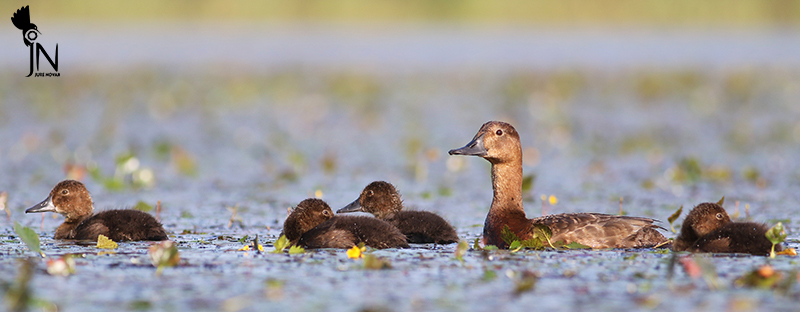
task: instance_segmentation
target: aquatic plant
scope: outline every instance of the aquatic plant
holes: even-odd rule
[[[22,226],[15,220],[13,228],[15,232],[19,237],[22,242],[28,247],[28,249],[39,254],[43,257],[46,257],[45,253],[41,250],[39,236],[33,230],[28,227]]]
[[[784,229],[782,222],[779,222],[776,224],[767,231],[765,235],[772,244],[770,254],[770,258],[776,258],[775,247],[776,245],[781,243],[787,238],[787,234]]]
[[[96,248],[105,249],[116,249],[118,246],[118,244],[104,235],[100,234],[99,236],[98,234]]]

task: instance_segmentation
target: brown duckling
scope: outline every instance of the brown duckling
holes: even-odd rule
[[[409,246],[404,235],[397,229],[389,223],[373,218],[361,216],[334,216],[333,212],[327,203],[322,200],[314,198],[302,200],[287,218],[284,224],[283,235],[294,245],[299,245],[309,249],[322,248],[331,248],[348,249],[358,245],[363,242],[367,246],[380,249],[387,248],[408,248]]]
[[[403,210],[403,204],[399,193],[392,184],[382,181],[376,181],[369,184],[361,193],[359,198],[336,212],[341,213],[360,211],[371,213],[376,217],[389,223],[398,228],[406,237],[409,243],[426,243],[449,244],[458,242],[459,238],[454,228],[444,219],[435,213],[424,211],[413,211]]]
[[[566,243],[576,242],[594,248],[643,248],[656,246],[664,243],[668,240],[657,230],[662,228],[653,224],[654,219],[641,217],[620,216],[597,213],[574,213],[551,215],[530,219],[526,218],[522,200],[522,152],[519,135],[513,126],[505,122],[491,121],[484,124],[475,136],[466,146],[448,151],[450,155],[469,155],[482,157],[492,163],[491,174],[494,194],[492,203],[484,225],[483,242],[501,248],[508,248],[501,236],[502,229],[506,226],[522,240],[532,237],[535,226],[540,224],[548,226],[552,232],[551,242],[562,241]]]
[[[101,234],[115,241],[137,241],[146,240],[157,241],[169,239],[160,222],[150,215],[144,212],[130,209],[108,210],[93,214],[94,207],[91,196],[83,183],[72,180],[65,180],[56,185],[45,200],[27,209],[25,213],[52,212],[58,213],[66,217],[64,223],[57,228],[54,238],[59,239],[94,240]]]
[[[765,224],[750,222],[732,222],[729,216],[723,207],[715,203],[701,203],[688,214],[681,226],[680,233],[673,243],[673,251],[709,252],[714,253],[745,253],[762,256],[769,255],[773,244],[764,236],[769,229]],[[782,250],[782,246],[778,245],[774,247],[776,251]]]

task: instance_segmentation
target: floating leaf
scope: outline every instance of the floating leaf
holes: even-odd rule
[[[98,236],[96,248],[107,249],[116,249],[118,246],[118,244],[104,235],[100,234]]]
[[[717,203],[717,205],[722,206],[723,206],[725,198],[725,196],[723,196]]]
[[[304,248],[300,246],[296,245],[289,247],[289,254],[301,254],[306,252]]]
[[[281,235],[278,240],[275,241],[274,246],[275,250],[271,253],[282,253],[284,249],[286,249],[290,244],[289,240],[287,239],[285,235]]]
[[[678,210],[675,211],[668,219],[669,225],[670,223],[671,230],[673,233],[677,233],[676,232],[673,226],[673,222],[682,214],[682,210],[683,206],[681,205]]]
[[[497,278],[497,274],[495,271],[489,270],[484,270],[483,276],[482,277],[482,281],[486,282],[491,281]]]
[[[793,248],[787,248],[775,254],[779,255],[794,256],[798,255],[797,254],[797,251]]]
[[[39,236],[31,229],[27,227],[20,225],[16,220],[13,227],[15,232],[26,246],[32,251],[39,253],[43,258],[45,255],[42,251],[40,245]]]
[[[504,241],[506,245],[509,245],[515,241],[520,241],[519,237],[514,233],[512,232],[508,226],[509,225],[504,225],[501,231],[501,239]]]
[[[499,248],[497,246],[493,245],[486,245],[482,250],[486,251],[499,250]]]
[[[462,240],[463,241],[459,241],[458,245],[455,251],[455,258],[459,261],[464,262],[463,256],[466,254],[469,247],[467,242]]]
[[[528,292],[533,290],[535,285],[538,280],[538,276],[536,273],[529,271],[524,271],[519,279],[515,280],[515,285],[514,294],[519,295],[523,293]]]
[[[772,247],[770,253],[770,258],[775,258],[776,255],[775,250],[775,245],[779,244],[785,240],[787,236],[787,234],[784,229],[782,222],[779,222],[776,224],[767,231],[765,235],[772,244]]]
[[[390,269],[391,265],[389,261],[385,259],[380,258],[372,254],[366,254],[363,261],[364,269],[377,270],[386,269]]]
[[[153,208],[153,206],[143,201],[138,201],[136,205],[132,208],[145,212],[148,212],[152,210]]]
[[[521,249],[522,248],[522,244],[517,240],[516,240],[509,244],[508,249],[512,251],[513,252],[515,252]]]
[[[68,276],[75,273],[75,261],[71,255],[66,255],[62,257],[57,259],[51,259],[47,261],[47,272],[51,275],[55,275]]]
[[[151,245],[148,251],[152,264],[157,267],[156,275],[160,275],[165,267],[171,267],[177,265],[180,260],[179,252],[175,243],[167,240]]]
[[[784,277],[783,273],[776,272],[772,266],[768,265],[764,265],[736,279],[734,284],[740,287],[746,287],[766,289],[770,289],[775,288]]]
[[[563,248],[572,249],[592,249],[592,247],[590,246],[584,245],[577,242],[572,242],[568,244],[562,246]]]

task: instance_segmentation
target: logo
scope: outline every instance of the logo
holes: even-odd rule
[[[34,77],[58,77],[61,75],[58,71],[58,44],[56,44],[54,59],[47,53],[42,45],[36,41],[41,34],[36,25],[30,22],[30,17],[29,6],[24,6],[11,16],[11,20],[15,27],[22,30],[24,44],[29,47],[30,53],[30,73],[25,77],[29,77],[34,74],[34,55],[35,53],[36,72]],[[40,72],[39,62],[41,55],[43,55],[55,71],[56,72]]]

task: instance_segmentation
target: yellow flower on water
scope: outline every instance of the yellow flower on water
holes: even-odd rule
[[[353,246],[351,249],[347,250],[347,254],[348,258],[353,259],[358,259],[363,257],[363,252],[364,252],[366,248],[364,247],[359,248],[359,246]]]
[[[558,200],[556,196],[554,195],[550,195],[548,199],[551,206],[552,205],[556,205],[558,202]]]
[[[251,250],[251,245],[246,245],[239,249],[237,250],[239,251],[247,251]],[[262,252],[264,251],[263,246],[264,245],[258,244],[258,250]]]
[[[118,246],[118,244],[112,240],[102,234],[98,236],[97,244],[96,246],[97,248],[106,249],[116,249]]]
[[[315,198],[317,198],[321,199],[323,195],[323,192],[319,189],[318,188],[315,192]]]

